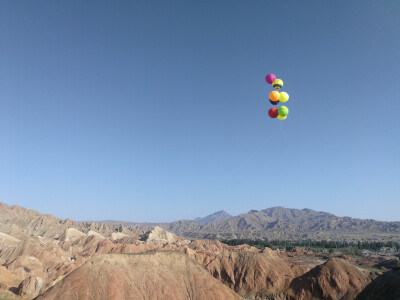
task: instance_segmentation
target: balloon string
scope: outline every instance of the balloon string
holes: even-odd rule
[[[282,127],[283,127],[283,120],[281,123],[281,133],[282,141],[281,145],[282,149],[282,157],[284,166],[285,167],[281,168],[281,172],[283,173],[282,178],[287,178],[286,175],[286,138],[285,133]]]
[[[250,161],[254,155],[260,151],[267,143],[271,141],[271,139],[282,129],[279,129],[277,130],[265,140],[263,144],[257,148],[257,150],[252,153],[254,154],[247,156],[247,157],[242,163],[238,165],[238,169],[239,169]]]

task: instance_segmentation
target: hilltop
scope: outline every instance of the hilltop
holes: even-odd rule
[[[202,218],[198,218],[194,219],[194,222],[198,223],[200,225],[205,225],[211,222],[219,221],[223,221],[232,218],[232,215],[231,215],[224,211],[218,211],[214,213]]]

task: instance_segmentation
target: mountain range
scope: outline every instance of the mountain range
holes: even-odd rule
[[[136,230],[148,230],[154,226],[158,226],[179,235],[192,239],[206,238],[211,239],[258,239],[281,240],[322,240],[355,241],[363,240],[376,241],[400,241],[400,222],[388,222],[369,219],[360,219],[348,217],[339,217],[327,212],[316,211],[309,209],[293,209],[281,207],[274,207],[261,210],[252,210],[234,217],[223,211],[219,211],[203,218],[197,218],[193,220],[181,220],[168,223],[141,223],[110,221],[103,221],[109,224],[121,224]]]
[[[24,230],[26,234],[58,238],[57,233],[71,227],[75,228],[86,234],[90,231],[98,232],[105,236],[118,235],[135,236],[141,234],[157,226],[189,239],[257,239],[280,240],[325,240],[348,241],[400,241],[400,222],[387,222],[368,219],[359,219],[348,217],[339,217],[329,213],[316,211],[309,209],[292,209],[281,207],[274,207],[262,210],[254,210],[233,217],[224,211],[220,211],[205,217],[192,220],[181,220],[168,223],[139,223],[107,220],[103,221],[78,222],[68,219],[64,220],[50,215],[43,214],[14,205],[10,206],[0,202],[0,231],[8,233],[13,231],[16,235],[18,230]],[[14,223],[14,228],[6,225]],[[16,229],[16,225],[21,229]]]

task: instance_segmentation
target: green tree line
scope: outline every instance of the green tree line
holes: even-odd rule
[[[290,241],[280,240],[262,240],[240,239],[233,239],[231,240],[220,240],[224,243],[233,246],[244,244],[246,244],[262,249],[266,247],[273,249],[283,249],[290,250],[294,248],[301,248],[316,252],[327,251],[331,253],[338,251],[347,254],[360,255],[362,250],[366,249],[374,252],[379,251],[382,247],[386,247],[400,249],[400,243],[391,241],[389,242],[383,242],[361,241],[356,242],[338,241],[333,241],[319,240],[321,241],[305,240]]]

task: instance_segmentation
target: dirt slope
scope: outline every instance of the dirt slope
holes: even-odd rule
[[[357,297],[356,300],[379,300],[396,299],[400,299],[400,270],[392,270],[383,274],[370,283]]]
[[[190,299],[207,300],[211,299],[228,300],[243,299],[214,278],[198,263],[181,252],[173,251],[163,251],[129,255],[101,255],[89,260],[82,266],[77,269],[42,295],[36,299],[41,300],[59,299],[78,300],[96,300],[100,299],[117,300],[128,299],[135,300],[172,299],[177,300]]]
[[[291,296],[289,299],[303,300],[332,299],[348,300],[353,299],[365,288],[372,279],[370,273],[355,266],[350,263],[338,258],[332,258],[323,264],[314,268],[305,274],[294,279],[291,283],[286,295]]]
[[[278,256],[273,250],[264,253],[244,252],[239,252],[225,251],[220,254],[206,267],[210,272],[216,278],[245,298],[252,298],[261,291],[266,290],[273,292],[281,291],[286,289],[291,281],[296,275],[296,268]]]

